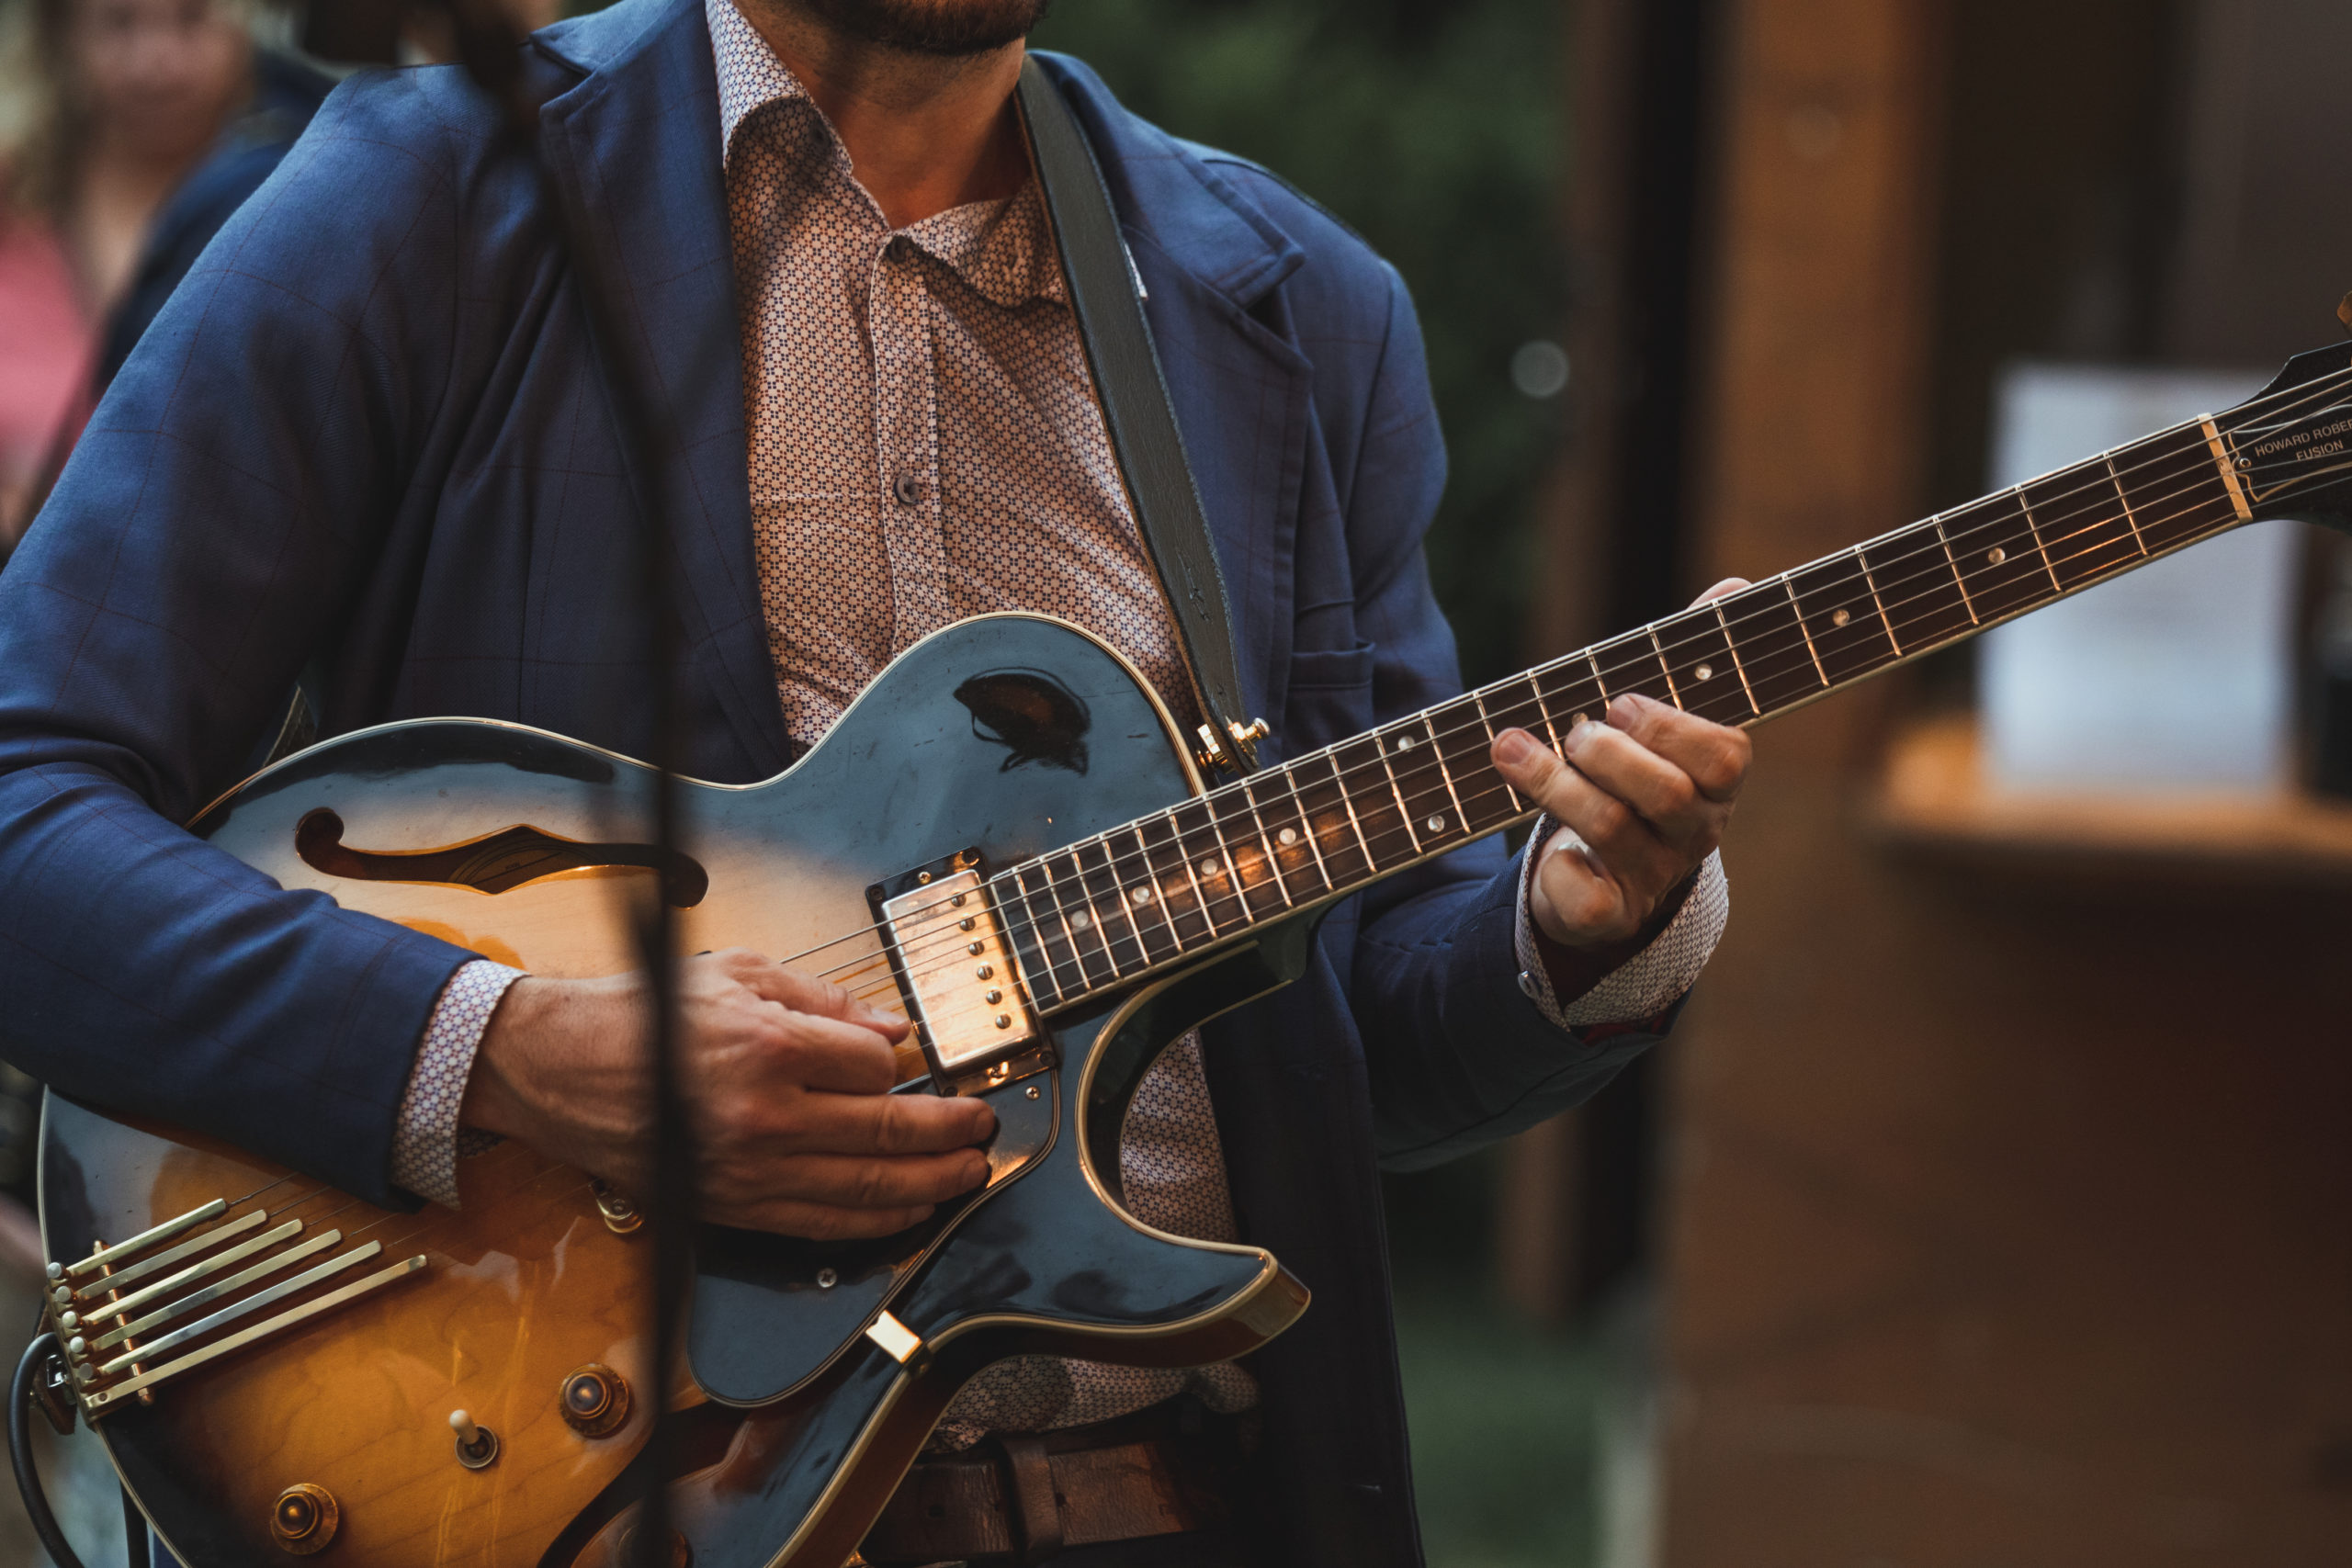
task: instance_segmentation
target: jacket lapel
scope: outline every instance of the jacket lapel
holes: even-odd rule
[[[631,336],[623,362],[644,377],[664,450],[658,475],[632,474],[638,494],[660,493],[675,552],[691,710],[716,703],[757,768],[773,774],[790,755],[773,677],[753,553],[733,265],[721,167],[715,68],[700,0],[637,0],[557,32],[548,47],[591,73],[578,86],[548,103],[541,118],[550,176],[560,197],[582,220]],[[616,373],[609,348],[602,346],[607,376]]]

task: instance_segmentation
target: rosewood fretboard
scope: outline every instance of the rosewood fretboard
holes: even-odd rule
[[[1612,697],[1636,692],[1725,725],[1752,725],[2246,521],[2251,515],[2226,437],[2210,420],[2191,423],[1871,541],[1216,790],[1160,813],[997,874],[989,887],[1023,964],[1023,981],[1041,1013],[1189,958],[1267,921],[1329,900],[1534,814],[1491,764],[1489,744],[1502,728],[1521,727],[1556,746],[1580,716],[1600,715]]]

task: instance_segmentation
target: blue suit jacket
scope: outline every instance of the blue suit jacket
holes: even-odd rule
[[[633,755],[650,750],[633,625],[634,485],[662,485],[675,536],[693,773],[724,782],[770,777],[789,762],[753,568],[734,291],[710,48],[699,0],[629,0],[537,36],[527,50],[555,197],[587,216],[677,445],[659,475],[626,470],[605,380],[530,169],[496,154],[490,115],[453,72],[368,73],[341,86],[279,170],[224,229],[127,363],[0,591],[0,1049],[67,1093],[204,1129],[383,1202],[396,1111],[421,1029],[462,951],[273,883],[175,826],[231,784],[307,660],[323,660],[327,731],[414,716],[468,714],[526,722]],[[1419,553],[1444,468],[1416,322],[1399,278],[1332,218],[1249,164],[1177,141],[1125,113],[1080,64],[1046,61],[1095,142],[1148,295],[1148,311],[1232,595],[1250,711],[1273,717],[1276,754],[1317,747],[1454,692],[1456,659]],[[1375,1165],[1423,1166],[1529,1124],[1591,1093],[1646,1040],[1584,1043],[1546,1026],[1514,985],[1512,876],[1494,840],[1388,884],[1333,913],[1307,978],[1210,1030],[1207,1059],[1240,1223],[1316,1292],[1306,1323],[1261,1354],[1271,1462],[1289,1562],[1417,1562]]]

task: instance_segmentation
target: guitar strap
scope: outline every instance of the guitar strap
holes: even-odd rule
[[[1034,57],[1023,65],[1017,94],[1039,182],[1082,342],[1123,483],[1171,615],[1205,724],[1201,728],[1204,764],[1243,774],[1257,766],[1255,740],[1267,732],[1263,720],[1245,722],[1228,600],[1146,315],[1144,287],[1124,240],[1098,162],[1074,113]]]

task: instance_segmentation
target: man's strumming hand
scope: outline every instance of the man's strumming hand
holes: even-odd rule
[[[870,1008],[844,989],[741,949],[688,958],[680,964],[682,1025],[674,1046],[679,1088],[694,1134],[697,1207],[707,1220],[821,1240],[886,1235],[923,1220],[935,1203],[979,1186],[989,1167],[976,1145],[994,1132],[993,1112],[978,1100],[888,1092],[896,1077],[892,1043],[906,1036],[906,1022]],[[481,1040],[460,1118],[464,1126],[509,1136],[632,1191],[645,1191],[654,1130],[644,976],[628,975],[584,981],[525,976],[511,987]]]
[[[1555,835],[1542,852],[1530,889],[1529,913],[1541,935],[1573,952],[1630,958],[1626,945],[1646,936],[1696,870],[1717,847],[1751,761],[1751,742],[1744,731],[1713,723],[1646,697],[1629,694],[1611,701],[1602,721],[1587,721],[1562,738],[1562,756],[1522,729],[1506,729],[1493,742],[1494,761],[1516,789],[1583,840],[1584,850],[1566,835]],[[1707,591],[1700,604],[1748,586],[1732,578]]]

